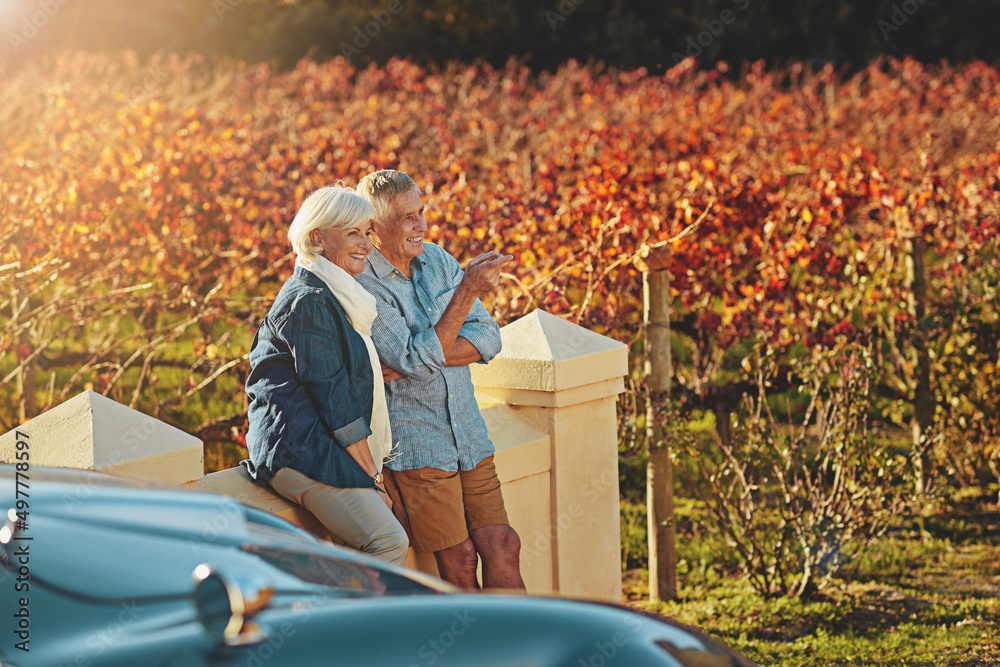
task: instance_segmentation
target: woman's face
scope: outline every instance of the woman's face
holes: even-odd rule
[[[359,227],[347,229],[331,229],[324,233],[314,232],[313,242],[322,247],[321,255],[353,276],[362,272],[364,268],[364,261],[373,246],[370,237],[372,230],[371,220]]]

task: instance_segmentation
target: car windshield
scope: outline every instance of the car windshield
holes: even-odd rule
[[[363,562],[331,557],[312,550],[307,552],[256,544],[248,544],[243,547],[244,552],[256,556],[270,565],[304,582],[338,589],[342,591],[355,591],[363,595],[388,595],[395,596],[432,594],[438,591],[400,574],[368,566]]]

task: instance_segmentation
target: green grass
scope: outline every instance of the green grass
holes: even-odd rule
[[[975,519],[947,517],[925,520],[924,531],[897,529],[896,535],[869,547],[843,571],[835,584],[813,599],[778,598],[769,601],[756,594],[728,560],[713,557],[726,547],[703,538],[695,546],[678,538],[679,563],[683,562],[679,600],[656,604],[646,601],[646,570],[628,570],[623,585],[628,603],[690,623],[723,640],[759,664],[780,666],[901,665],[965,666],[1000,665],[1000,557],[995,512]],[[699,560],[708,566],[691,567],[692,553],[699,548],[706,553]]]

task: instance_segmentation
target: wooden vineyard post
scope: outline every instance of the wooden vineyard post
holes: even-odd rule
[[[646,423],[648,443],[647,488],[649,599],[653,601],[677,599],[677,581],[673,486],[673,467],[663,421],[656,416],[657,408],[668,401],[671,387],[672,369],[669,306],[670,298],[669,273],[666,268],[655,268],[662,262],[655,262],[653,254],[647,261],[649,270],[644,273],[644,319],[646,334],[646,360],[647,386]],[[657,249],[666,255],[667,248]]]

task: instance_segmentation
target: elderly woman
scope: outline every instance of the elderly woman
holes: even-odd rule
[[[408,547],[407,536],[391,511],[391,502],[383,487],[381,469],[392,442],[379,361],[370,338],[370,327],[376,315],[375,301],[352,277],[362,271],[371,246],[372,205],[348,188],[340,184],[319,189],[307,197],[294,219],[287,235],[297,255],[295,273],[283,286],[255,336],[249,355],[252,368],[245,387],[249,398],[247,445],[251,459],[243,462],[259,485],[269,484],[278,494],[307,508],[327,528],[334,540],[396,564],[404,563]]]

